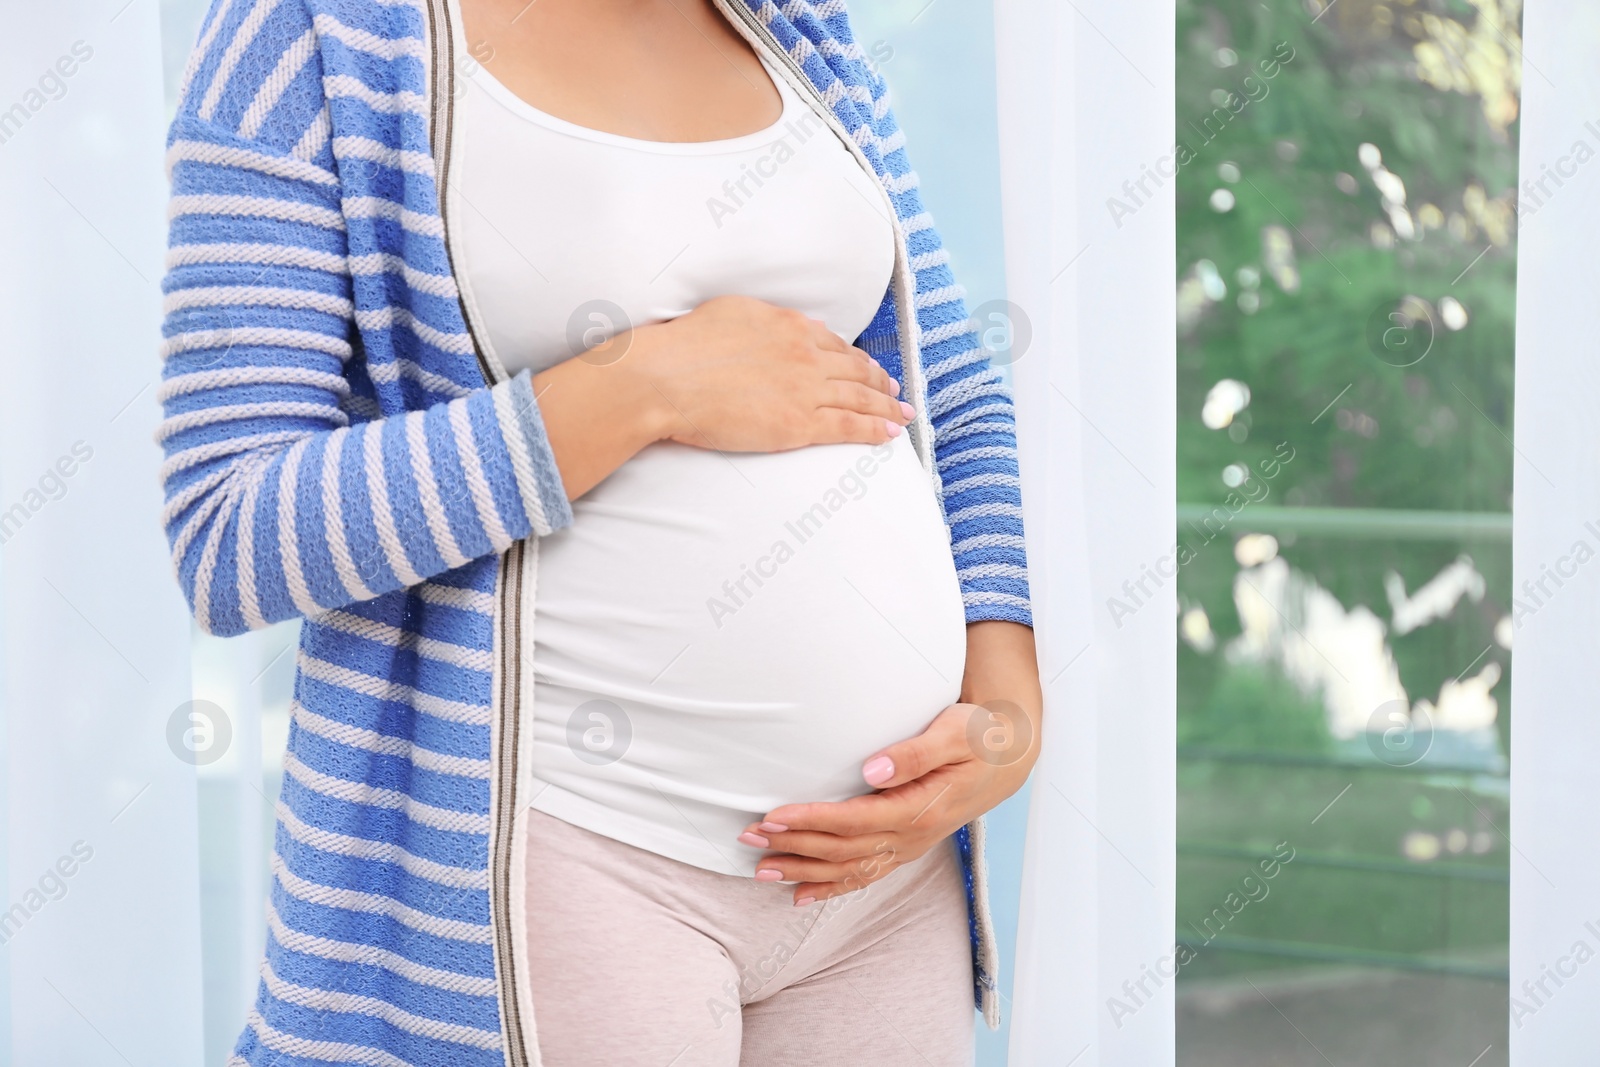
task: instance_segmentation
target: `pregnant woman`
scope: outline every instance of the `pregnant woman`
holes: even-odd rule
[[[168,144],[172,184],[162,399],[168,531],[180,580],[203,627],[229,635],[299,616],[302,628],[259,993],[230,1063],[619,1067],[969,1064],[975,1001],[992,1025],[999,1017],[980,816],[1021,787],[1036,755],[1041,701],[1029,617],[1011,400],[975,339],[876,73],[866,65],[841,4],[734,0],[217,0],[203,23]]]

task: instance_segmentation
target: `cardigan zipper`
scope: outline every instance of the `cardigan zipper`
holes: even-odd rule
[[[518,540],[501,557],[497,577],[495,631],[496,677],[491,710],[493,749],[491,753],[491,826],[489,864],[491,921],[507,1067],[529,1067],[518,995],[510,907],[510,885],[514,839],[522,655],[522,605],[527,543]],[[449,0],[427,0],[430,57],[429,80],[430,131],[446,256],[451,258],[448,187],[452,148],[455,89],[455,54]],[[506,378],[503,368],[486,355],[464,300],[459,297],[462,317],[486,385],[495,385]]]

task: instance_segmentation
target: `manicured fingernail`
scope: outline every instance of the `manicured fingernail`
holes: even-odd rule
[[[862,769],[862,773],[865,780],[869,785],[877,786],[891,779],[894,775],[894,766],[891,760],[886,756],[878,756],[867,762]]]
[[[757,848],[769,848],[770,844],[769,839],[748,831],[739,835],[737,839],[740,843]]]
[[[768,821],[764,821],[758,825],[758,829],[767,833],[779,833],[786,832],[789,828],[787,825]]]
[[[901,401],[900,407],[905,418],[909,421],[915,418],[915,409],[908,403]]]
[[[901,385],[898,380],[890,379],[890,395],[897,397],[900,393],[901,389]]]
[[[888,436],[892,438],[898,437],[902,431],[902,427],[898,424],[889,420],[884,420],[886,425]]]
[[[780,881],[783,877],[782,872],[778,870],[769,868],[762,868],[757,870],[754,876],[756,881],[767,882]]]
[[[804,896],[794,901],[794,906],[799,907],[804,907],[816,902],[813,896]]]

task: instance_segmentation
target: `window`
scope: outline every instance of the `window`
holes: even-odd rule
[[[1518,0],[1336,0],[1179,0],[1177,36],[1179,645],[1178,756],[1178,1064],[1396,1063],[1487,1066],[1507,1063],[1509,654],[1520,612],[1511,591],[1512,386],[1520,46]]]

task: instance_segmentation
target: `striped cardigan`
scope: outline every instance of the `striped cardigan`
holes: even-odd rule
[[[451,267],[447,166],[455,49],[444,0],[214,0],[185,73],[167,155],[172,187],[163,351],[165,522],[179,580],[201,626],[222,635],[303,617],[259,993],[229,1064],[538,1064],[520,944],[519,744],[513,695],[528,644],[520,626],[522,557],[572,518],[526,373],[507,379],[480,358]],[[796,82],[881,181],[897,215],[897,276],[860,344],[898,379],[919,411],[911,436],[941,493],[968,618],[1029,621],[1011,399],[976,341],[939,239],[923,207],[881,79],[865,65],[840,2],[715,0],[732,24]],[[995,951],[986,908],[980,819],[956,835],[967,873],[978,1004],[996,1024]]]

